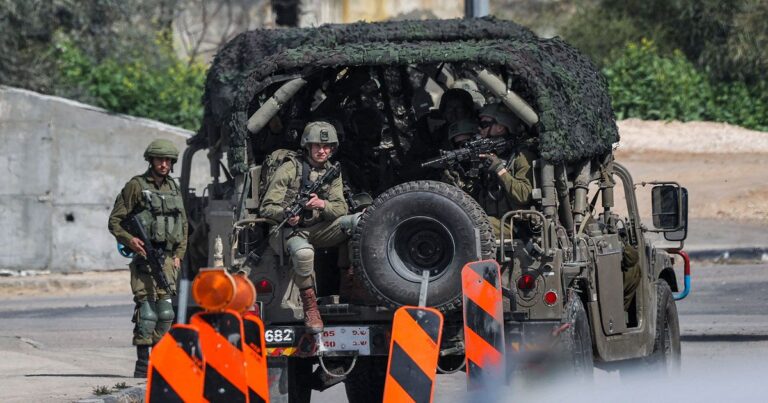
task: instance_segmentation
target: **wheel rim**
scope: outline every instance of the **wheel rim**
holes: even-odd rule
[[[455,242],[449,230],[441,222],[430,217],[418,216],[407,219],[398,224],[388,239],[387,256],[391,266],[398,275],[411,282],[420,283],[422,278],[422,274],[425,270],[430,272],[429,281],[437,280],[446,274],[453,261],[455,249]]]

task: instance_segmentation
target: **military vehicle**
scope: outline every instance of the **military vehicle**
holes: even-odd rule
[[[240,34],[219,52],[206,79],[204,123],[183,155],[182,180],[191,229],[188,258],[192,271],[212,265],[216,238],[223,240],[225,265],[231,272],[246,271],[257,288],[259,309],[265,322],[273,396],[287,396],[290,402],[309,401],[310,392],[343,381],[350,401],[366,401],[382,391],[394,308],[418,303],[422,273],[429,271],[427,304],[445,313],[445,322],[439,367],[444,374],[463,369],[461,268],[470,261],[494,258],[501,266],[504,301],[504,327],[510,359],[536,349],[565,351],[559,360],[589,378],[594,366],[615,363],[653,364],[668,369],[680,366],[679,326],[673,291],[680,291],[673,264],[687,232],[687,191],[673,182],[652,182],[653,225],[644,224],[639,215],[634,183],[628,169],[613,160],[613,146],[619,139],[605,79],[587,57],[558,38],[543,39],[513,22],[484,18],[328,25],[305,29],[258,30]],[[261,259],[248,259],[273,224],[258,216],[259,198],[265,189],[265,160],[275,149],[297,149],[303,125],[318,118],[335,124],[342,142],[333,160],[341,162],[351,210],[364,211],[350,242],[354,276],[351,287],[340,286],[346,271],[336,267],[337,248],[318,250],[315,264],[321,313],[326,326],[319,343],[304,332],[301,307],[286,256],[271,249],[260,252]],[[437,105],[441,94],[457,82],[476,84],[474,101],[502,102],[524,122],[529,135],[538,141],[533,194],[534,208],[509,212],[500,218],[510,225],[495,237],[486,215],[469,194],[438,179],[436,171],[419,166],[424,159],[438,155],[446,137]],[[188,188],[191,162],[202,150],[210,162],[211,182],[200,197]],[[639,283],[625,309],[622,256],[629,248],[637,252]],[[648,238],[658,231],[669,241],[679,242],[675,248],[658,248]]]

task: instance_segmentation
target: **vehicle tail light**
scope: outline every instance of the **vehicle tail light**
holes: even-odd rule
[[[202,268],[193,281],[191,289],[193,298],[199,306],[206,310],[210,310],[215,311],[225,309],[235,297],[236,289],[236,285],[235,281],[229,273],[223,268]]]
[[[544,294],[543,299],[546,305],[551,306],[555,304],[558,300],[558,295],[556,291],[552,290],[549,290]]]
[[[536,280],[534,276],[530,274],[524,274],[517,280],[517,286],[518,290],[525,291],[529,291],[535,288],[536,284]]]
[[[257,294],[271,294],[273,291],[273,286],[271,282],[269,280],[265,279],[261,279],[256,282],[255,286]]]

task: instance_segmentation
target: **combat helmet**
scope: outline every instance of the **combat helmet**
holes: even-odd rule
[[[312,143],[323,144],[331,144],[337,147],[339,143],[336,128],[331,124],[324,121],[315,121],[307,124],[304,129],[300,142],[300,145],[303,149]]]
[[[495,103],[487,105],[481,109],[478,115],[480,117],[486,116],[495,119],[497,123],[507,128],[509,132],[514,132],[521,122],[519,118],[512,113],[506,106],[501,103]]]
[[[164,139],[156,139],[149,144],[144,153],[144,159],[151,162],[151,158],[170,158],[174,164],[178,159],[179,152],[175,145],[171,141]]]
[[[449,125],[447,130],[448,134],[447,138],[449,142],[452,142],[455,137],[462,135],[472,135],[477,132],[477,128],[478,126],[476,121],[472,119],[463,119]]]

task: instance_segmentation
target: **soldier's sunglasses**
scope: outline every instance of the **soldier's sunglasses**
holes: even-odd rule
[[[481,120],[478,125],[481,129],[485,129],[490,127],[497,123],[497,121],[495,120]]]

